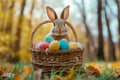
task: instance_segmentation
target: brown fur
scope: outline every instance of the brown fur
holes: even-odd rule
[[[54,26],[51,30],[51,31],[48,35],[53,37],[55,40],[66,39],[68,41],[70,41],[70,36],[69,36],[67,28],[65,26],[65,21],[68,17],[69,13],[69,6],[65,7],[67,8],[63,8],[65,9],[63,10],[61,15],[61,19],[58,19],[57,15],[54,10],[50,7],[45,8],[47,9],[47,13],[50,20],[53,22]]]
[[[53,34],[49,34],[49,36],[52,36],[55,40],[66,39],[68,41],[70,41],[71,40],[69,34],[63,35],[59,35],[57,36]]]

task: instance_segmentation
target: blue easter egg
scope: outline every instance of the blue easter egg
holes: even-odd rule
[[[55,39],[51,36],[46,36],[45,39],[45,41],[50,43],[50,42],[54,40]]]
[[[62,39],[58,42],[60,42],[60,50],[68,50],[69,49],[69,45],[67,41],[63,39]]]

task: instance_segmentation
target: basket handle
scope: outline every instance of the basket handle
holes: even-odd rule
[[[33,31],[31,36],[30,47],[32,48],[33,37],[38,28],[47,23],[53,22],[49,20],[47,20],[43,22],[38,25]],[[65,25],[66,24],[70,27],[73,32],[75,39],[76,43],[78,40],[77,35],[73,27],[69,22],[65,21]]]
[[[73,27],[69,22],[65,21],[65,24],[69,25],[67,26],[70,27],[73,32],[75,39],[76,43],[78,40],[77,35]]]
[[[31,36],[30,47],[32,48],[33,37],[38,28],[47,23],[53,22],[49,20],[47,20],[43,22],[38,25],[33,31]]]

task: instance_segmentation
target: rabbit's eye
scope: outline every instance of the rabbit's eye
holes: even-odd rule
[[[55,24],[54,22],[54,26],[55,28]]]

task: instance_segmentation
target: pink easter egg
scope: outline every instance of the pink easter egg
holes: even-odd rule
[[[33,44],[33,48],[38,49],[39,49],[42,43],[41,41],[37,41]]]
[[[45,50],[49,47],[49,43],[47,42],[42,42],[41,46],[40,44],[40,49]]]

